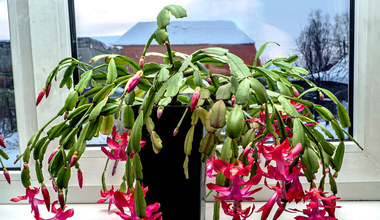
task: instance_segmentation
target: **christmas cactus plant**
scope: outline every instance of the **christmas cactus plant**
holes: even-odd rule
[[[222,48],[204,48],[190,54],[172,51],[167,27],[170,23],[170,14],[177,18],[186,17],[186,12],[181,6],[171,5],[164,8],[157,17],[157,28],[148,40],[139,62],[121,55],[102,55],[93,57],[89,65],[74,58],[63,59],[47,78],[45,87],[40,93],[37,100],[37,106],[44,96],[48,97],[53,80],[61,77],[60,88],[66,87],[71,91],[57,114],[31,138],[25,151],[19,158],[23,161],[21,180],[26,189],[26,196],[19,196],[11,201],[29,200],[35,219],[41,219],[38,204],[45,203],[47,209],[56,215],[52,219],[66,219],[74,215],[74,211],[65,207],[70,180],[76,171],[80,188],[84,182],[80,166],[81,158],[86,149],[86,142],[100,134],[111,135],[107,139],[107,147],[100,147],[107,161],[104,171],[98,175],[103,185],[98,203],[109,202],[108,210],[113,202],[117,209],[115,213],[123,219],[161,219],[160,203],[146,204],[145,198],[149,186],[143,186],[144,181],[141,160],[147,159],[139,156],[140,150],[153,151],[158,154],[163,147],[160,137],[160,131],[156,130],[152,118],[165,114],[166,105],[175,103],[187,106],[185,113],[191,111],[191,126],[184,141],[184,154],[172,157],[183,157],[184,176],[188,177],[189,154],[196,151],[201,152],[207,176],[215,180],[205,186],[215,193],[214,219],[219,219],[220,208],[233,219],[247,219],[254,211],[262,213],[261,219],[267,219],[272,209],[276,220],[284,211],[298,213],[296,219],[336,219],[335,212],[338,189],[335,180],[342,165],[346,137],[353,139],[344,129],[350,126],[350,120],[345,108],[331,92],[316,85],[303,76],[309,74],[304,68],[292,66],[297,56],[275,58],[259,67],[258,59],[269,43],[264,44],[257,52],[252,65],[247,65],[237,56]],[[309,92],[320,92],[321,100],[325,94],[338,106],[339,122],[327,108],[302,98]],[[243,209],[240,203],[253,200],[262,183],[273,192],[268,202],[256,210],[254,205]],[[115,161],[112,173],[118,168],[125,170],[119,185],[107,188],[105,174],[109,160]],[[206,131],[199,146],[193,146],[194,128],[200,122]],[[146,53],[153,39],[168,49],[166,54]],[[39,184],[41,188],[31,187],[29,163],[32,159]],[[316,121],[310,111],[314,111],[331,124],[335,135]],[[230,75],[221,75],[205,68],[213,65],[228,66]],[[286,204],[302,202],[306,204],[305,210],[288,209]],[[76,68],[82,73],[79,81],[72,89],[72,74]],[[307,82],[310,88],[306,90],[291,82],[291,78]],[[146,56],[162,57],[163,63],[145,63]],[[146,140],[142,140],[142,132],[146,128],[153,146],[144,146]],[[59,140],[59,146],[52,152],[46,151],[53,140]],[[325,137],[336,138],[340,141],[337,147],[328,142]],[[45,185],[47,181],[52,182],[55,192],[49,192]],[[58,200],[50,205],[51,193],[58,193]],[[303,188],[300,179],[305,179],[309,184],[308,188]],[[179,130],[182,119],[174,130],[174,135],[185,130]],[[115,120],[123,121],[123,126],[113,126]],[[35,198],[41,189],[43,200]],[[119,161],[125,161],[125,166],[116,167]],[[157,108],[157,116],[151,114],[153,108]],[[50,177],[44,177],[43,170],[47,170]],[[98,60],[104,60],[104,64],[96,65]],[[138,111],[133,111],[132,106],[138,106]],[[324,187],[327,181],[330,187]],[[90,83],[91,89],[86,89]],[[54,207],[59,203],[59,208]]]

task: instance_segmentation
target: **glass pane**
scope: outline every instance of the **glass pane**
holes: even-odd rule
[[[86,61],[98,53],[120,53],[138,61],[140,57],[146,42],[155,29],[155,20],[158,13],[164,6],[171,4],[181,4],[187,11],[187,18],[181,19],[173,19],[168,27],[170,39],[173,50],[187,53],[191,53],[198,49],[209,45],[223,47],[240,56],[247,64],[252,65],[255,52],[262,44],[268,41],[274,41],[280,44],[280,48],[272,43],[261,57],[261,64],[278,56],[289,56],[297,53],[299,58],[296,64],[309,70],[310,74],[305,77],[318,85],[332,91],[341,101],[348,110],[348,86],[349,64],[348,54],[349,40],[349,0],[338,0],[334,1],[324,0],[319,1],[303,0],[286,1],[268,0],[217,0],[151,1],[147,0],[135,1],[111,0],[104,4],[99,1],[82,0],[75,2],[76,23],[78,38],[79,58]],[[304,97],[327,107],[337,116],[336,106],[329,97],[325,97],[322,103],[317,92]],[[153,51],[164,52],[165,48],[159,46],[154,42],[150,48]],[[228,72],[228,68],[213,67],[212,71],[220,73]],[[157,61],[148,57],[145,62]],[[307,85],[299,84],[307,89]],[[321,119],[315,114],[317,121]],[[295,79],[293,83],[298,84]]]
[[[7,160],[2,159],[3,163],[6,168],[19,168],[19,164],[13,164],[17,155],[19,154],[19,149],[17,128],[16,119],[15,99],[14,94],[13,78],[11,58],[11,53],[8,21],[7,4],[7,0],[0,0],[0,110],[0,134],[5,143],[7,148],[3,150],[11,157]]]

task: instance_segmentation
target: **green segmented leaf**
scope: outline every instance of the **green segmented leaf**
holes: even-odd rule
[[[89,116],[89,121],[92,122],[96,120],[96,119],[99,115],[103,107],[104,107],[108,100],[108,98],[104,98],[102,101],[97,104],[91,112]]]
[[[179,72],[174,75],[171,76],[166,83],[167,84],[168,84],[167,90],[165,94],[165,97],[172,97],[176,95],[177,95],[178,92],[181,85],[182,85],[183,73],[181,72]]]
[[[140,70],[140,68],[139,64],[132,59],[128,57],[124,56],[117,55],[119,56],[114,57],[114,60],[117,66],[123,66],[127,64],[128,64],[130,68],[131,67],[134,72],[136,72]]]
[[[255,56],[254,62],[253,65],[255,68],[257,65],[258,58],[260,57],[260,56],[264,51],[268,45],[268,44],[272,43],[278,45],[279,47],[279,44],[273,41],[269,41],[269,42],[264,43],[258,50]]]
[[[142,69],[144,73],[144,75],[149,75],[160,71],[161,70],[161,66],[160,65],[156,63],[151,62],[149,63],[145,63],[142,68]]]
[[[335,119],[331,121],[331,125],[333,129],[335,132],[335,133],[340,141],[343,141],[345,138],[343,131],[344,131],[339,125],[337,121]]]
[[[303,155],[301,160],[302,164],[306,166],[306,168],[312,172],[313,173],[317,173],[319,168],[319,161],[318,163],[319,158],[317,154],[310,148],[306,148],[306,149]]]
[[[145,218],[146,216],[146,202],[144,196],[144,195],[141,184],[139,180],[136,180],[135,189],[134,200],[135,198],[135,207],[137,216],[141,218]]]
[[[219,88],[216,93],[216,99],[219,100],[221,99],[226,100],[231,98],[231,85],[232,87],[231,83],[228,83],[224,85],[219,87]]]
[[[345,150],[345,145],[343,141],[341,141],[338,146],[335,153],[334,158],[334,162],[336,166],[335,169],[338,173],[339,172],[341,168],[343,161],[344,154]]]
[[[9,157],[0,147],[0,156],[6,160],[10,159],[9,158]]]
[[[345,108],[340,102],[338,105],[338,114],[340,123],[344,129],[345,128],[350,127],[351,125],[350,119],[346,109]]]
[[[43,175],[42,170],[38,161],[37,159],[35,162],[35,170],[38,182],[41,183],[45,180],[44,179]]]
[[[325,93],[335,104],[339,104],[340,103],[338,98],[330,91],[326,89],[320,88],[321,92],[322,90],[324,94]]]
[[[247,66],[245,65],[243,60],[237,56],[231,53],[227,53],[226,55],[227,57],[228,63],[230,67],[230,73],[231,75],[236,77],[239,79],[241,79],[250,76],[251,73],[250,72]]]
[[[330,189],[331,191],[334,195],[338,193],[336,182],[331,173],[330,171],[329,174],[329,179]]]
[[[201,49],[200,52],[203,53],[216,54],[214,55],[222,56],[229,52],[229,50],[224,48],[215,47],[213,48],[209,48]]]
[[[21,174],[21,181],[24,187],[26,188],[31,185],[30,178],[30,170],[28,166],[27,167],[26,169],[22,169]]]
[[[35,146],[34,150],[33,151],[33,156],[34,160],[38,160],[39,158],[39,156],[40,152],[48,137],[44,137],[40,139]]]
[[[141,148],[140,143],[142,135],[143,117],[143,112],[141,111],[138,116],[133,126],[128,143],[127,148],[127,153],[130,154],[133,150],[133,152],[137,152],[141,150]]]
[[[250,78],[251,86],[255,93],[257,98],[258,104],[266,103],[268,99],[268,95],[267,95],[265,87],[256,79],[254,78]]]
[[[248,92],[250,88],[250,81],[248,79],[244,79],[239,85],[236,94],[236,100],[237,104],[245,105],[248,104],[249,99],[250,95],[250,93]]]
[[[166,82],[169,77],[169,70],[165,68],[163,68],[159,71],[158,78],[158,82]]]
[[[292,95],[289,89],[283,82],[279,81],[277,82],[277,86],[281,94],[284,95],[288,96],[292,96]]]
[[[254,70],[257,71],[261,74],[266,78],[268,79],[269,78],[275,81],[276,81],[280,80],[280,76],[277,74],[268,69],[261,67],[255,67]]]
[[[156,29],[154,33],[154,37],[159,45],[163,45],[164,43],[168,38],[168,32],[167,34],[166,30],[162,29]]]
[[[90,70],[88,71],[87,71],[81,75],[80,80],[77,85],[76,85],[74,89],[77,91],[79,92],[77,93],[82,93],[83,91],[86,87],[91,78],[92,74],[92,72],[94,71]]]
[[[108,64],[108,66],[107,71],[108,71],[107,75],[107,79],[106,83],[109,84],[113,83],[117,77],[117,71],[116,64],[114,58],[111,58]]]
[[[127,184],[130,189],[133,185],[134,181],[134,177],[132,167],[132,163],[130,157],[128,157],[127,160],[125,167],[125,171],[127,179]]]
[[[324,120],[329,121],[334,119],[334,116],[333,115],[326,107],[318,105],[315,105],[313,106],[315,110],[319,113]]]
[[[143,171],[142,173],[143,168],[141,162],[140,156],[138,154],[134,154],[133,161],[133,163],[134,173],[137,180],[142,180],[143,178]]]
[[[306,145],[305,138],[305,134],[302,123],[299,118],[295,118],[297,119],[294,119],[293,130],[293,146],[294,146],[299,143],[301,143],[304,148]]]
[[[102,122],[101,122],[99,131],[100,131],[101,134],[106,135],[110,135],[112,131],[113,123],[113,115],[109,115],[107,116],[103,116]]]
[[[287,100],[284,96],[280,96],[279,95],[278,100],[281,104],[286,113],[293,118],[298,118],[299,116],[297,109],[290,103],[288,99]]]
[[[157,25],[159,29],[165,28],[166,26],[170,24],[170,18],[169,11],[174,17],[178,18],[182,18],[187,16],[186,11],[184,8],[178,5],[169,5],[167,6],[161,10],[157,17]]]
[[[65,101],[65,102],[64,106],[65,110],[70,111],[75,107],[78,100],[78,92],[76,91],[72,91],[68,96]]]
[[[97,93],[94,97],[93,99],[93,103],[97,103],[102,100],[104,100],[104,99],[109,92],[113,89],[115,85],[113,84],[109,84],[111,85],[108,85],[104,87],[99,91]]]

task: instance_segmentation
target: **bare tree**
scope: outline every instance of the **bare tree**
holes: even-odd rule
[[[309,22],[307,26],[303,29],[299,36],[296,40],[297,50],[300,56],[300,61],[302,66],[310,72],[311,80],[318,84],[318,82],[323,81],[325,76],[323,72],[327,70],[331,67],[332,51],[331,44],[332,46],[332,33],[329,31],[332,30],[332,26],[327,15],[322,17],[320,9],[316,11],[312,11],[309,16]]]

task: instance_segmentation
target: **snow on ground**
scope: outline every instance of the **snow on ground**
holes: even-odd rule
[[[12,134],[12,136],[3,139],[5,144],[7,148],[3,150],[8,154],[9,158],[8,160],[3,160],[3,162],[6,168],[19,168],[20,166],[20,164],[19,163],[15,164],[13,163],[16,159],[16,157],[20,154],[19,150],[18,133],[19,132],[16,132]]]

